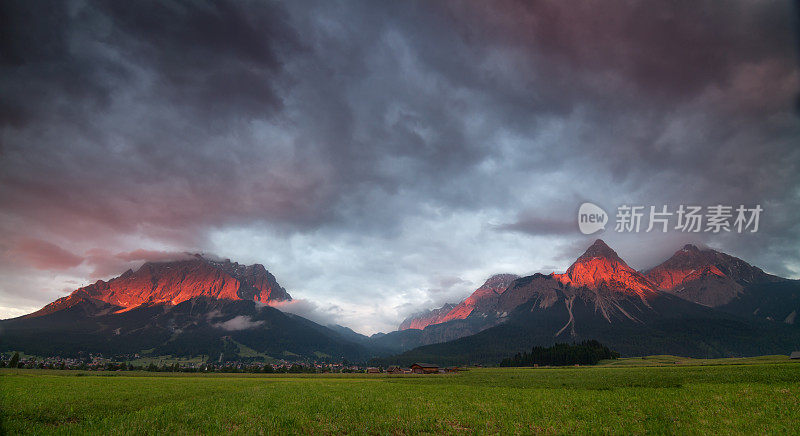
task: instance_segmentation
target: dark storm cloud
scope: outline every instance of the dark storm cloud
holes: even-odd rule
[[[576,228],[576,224],[573,220],[557,219],[537,216],[533,215],[523,214],[514,222],[496,226],[498,230],[512,231],[528,233],[534,235],[562,235],[567,234],[574,235]]]
[[[3,82],[6,128],[3,140],[5,159],[2,200],[22,213],[39,217],[47,228],[60,227],[78,237],[95,232],[96,223],[116,231],[153,233],[160,237],[187,238],[198,226],[259,217],[300,221],[312,220],[321,181],[313,174],[303,174],[302,156],[268,156],[269,147],[259,147],[244,129],[253,119],[269,119],[283,104],[276,88],[284,59],[300,48],[296,33],[285,24],[285,14],[277,5],[257,3],[154,2],[148,5],[118,2],[37,4],[8,2],[4,16],[12,23],[3,48]],[[27,114],[36,114],[36,124],[25,124]]]
[[[91,109],[104,109],[112,95],[134,79],[136,64],[155,71],[160,92],[168,92],[177,109],[190,111],[223,106],[217,115],[226,116],[232,111],[268,112],[280,107],[281,101],[274,91],[271,75],[281,70],[281,52],[298,50],[297,35],[285,25],[285,14],[278,8],[269,4],[210,2],[89,2],[11,2],[3,2],[2,64],[5,73],[16,79],[14,83],[5,83],[7,92],[11,92],[15,111],[4,108],[12,122],[37,108],[37,116],[48,101],[30,101],[31,97],[41,99],[54,98],[56,93],[80,103],[88,101],[97,105]],[[45,87],[34,93],[33,86]]]
[[[798,266],[800,129],[794,107],[798,86],[795,12],[791,2],[567,2],[502,0],[495,2],[122,2],[116,1],[2,2],[0,130],[0,232],[10,245],[22,237],[46,240],[90,261],[99,248],[115,254],[146,246],[165,252],[205,249],[209,233],[232,228],[271,229],[283,235],[311,235],[319,242],[351,238],[367,259],[378,249],[416,250],[407,240],[409,222],[434,225],[451,219],[457,230],[471,217],[491,217],[488,232],[551,236],[572,247],[573,215],[581,200],[592,201],[610,209],[625,202],[649,204],[763,204],[765,213],[762,231],[747,238],[699,238],[782,274]],[[429,242],[461,251],[476,250],[470,235],[455,243],[440,230]],[[433,259],[420,259],[420,266],[434,270],[444,262],[438,251]],[[96,264],[104,272],[126,261],[114,258],[113,266]],[[663,248],[685,240],[678,234]],[[440,275],[461,277],[458,271],[442,271]]]
[[[134,3],[130,2],[104,1],[97,7],[110,21],[109,25],[120,33],[124,54],[129,57],[149,60],[157,71],[162,91],[171,91],[170,98],[183,109],[205,111],[205,116],[226,116],[236,112],[268,114],[282,105],[281,99],[276,92],[272,75],[281,71],[284,55],[300,49],[297,33],[286,24],[287,17],[284,11],[274,4],[261,2],[156,2]]]
[[[464,31],[477,41],[494,41],[499,44],[520,47],[539,56],[558,58],[557,68],[572,76],[576,73],[608,71],[636,84],[642,92],[655,93],[663,98],[691,98],[712,83],[726,82],[744,63],[768,60],[778,61],[788,68],[792,68],[795,37],[791,14],[795,12],[791,2],[733,3],[723,9],[713,1],[657,3],[617,1],[568,4],[561,2],[508,0],[489,4],[478,2],[457,3],[453,9],[459,17],[466,17]]]
[[[794,5],[790,2],[738,3],[724,9],[712,2],[673,3],[617,2],[570,4],[555,2],[508,2],[488,6],[473,2],[454,9],[469,35],[482,44],[493,43],[503,47],[515,47],[546,66],[533,69],[548,75],[543,82],[569,103],[572,131],[560,136],[559,151],[548,151],[544,160],[573,178],[563,186],[581,187],[583,179],[597,182],[578,194],[612,208],[626,202],[675,206],[682,203],[768,205],[761,233],[747,238],[719,237],[717,248],[733,250],[783,274],[798,274],[783,265],[797,262],[797,255],[790,255],[800,237],[797,224],[800,149],[796,146],[800,133],[797,117],[791,113],[792,97],[798,93],[796,22],[792,18]],[[550,218],[545,211],[544,216],[522,216],[499,229],[523,231],[534,235],[562,233],[568,226],[563,220]],[[518,163],[523,167],[539,167],[520,152]],[[691,235],[674,235],[675,244]],[[527,101],[535,101],[537,94],[530,92]],[[697,240],[708,240],[708,235],[695,235]],[[574,220],[574,213],[560,216]]]

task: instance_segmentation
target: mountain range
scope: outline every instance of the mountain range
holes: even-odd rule
[[[283,312],[270,305],[291,301],[291,296],[263,266],[258,264],[246,266],[228,260],[218,261],[195,255],[192,259],[166,262],[148,262],[135,271],[130,270],[118,277],[83,287],[31,314],[0,322],[0,350],[23,350],[29,354],[75,356],[91,353],[101,353],[105,355],[150,355],[205,356],[210,359],[231,360],[240,358],[271,359],[361,360],[372,355],[371,351],[336,332],[299,316]]]
[[[770,275],[740,259],[713,250],[687,245],[663,263],[643,274],[633,269],[601,240],[597,240],[562,274],[536,274],[514,280],[484,312],[472,312],[465,320],[483,321],[480,331],[448,342],[423,346],[394,357],[394,361],[434,360],[444,363],[489,363],[532,346],[597,338],[624,355],[671,354],[698,357],[712,357],[774,353],[787,353],[800,346],[800,332],[794,321],[800,302],[800,282]],[[424,330],[445,327],[449,322],[429,324]]]
[[[665,354],[704,357],[786,353],[800,347],[800,327],[795,323],[800,304],[800,281],[776,277],[733,256],[688,244],[663,263],[644,272],[634,270],[601,240],[596,240],[564,273],[538,274],[522,277],[511,274],[495,274],[463,301],[411,316],[402,322],[398,331],[365,336],[338,325],[324,326],[274,308],[292,301],[290,295],[262,265],[241,265],[235,262],[214,260],[198,255],[180,261],[147,263],[116,278],[83,287],[29,315],[0,322],[0,351],[19,350],[38,355],[79,355],[83,354],[204,356],[213,360],[256,359],[373,361],[377,363],[409,363],[416,360],[443,363],[492,363],[532,346],[597,338],[624,355]]]
[[[169,304],[174,305],[198,297],[204,297],[221,300],[244,300],[265,303],[280,301],[291,301],[291,296],[277,282],[274,276],[259,264],[247,266],[227,261],[216,261],[195,254],[193,259],[162,263],[148,262],[135,271],[129,270],[120,276],[107,281],[98,280],[95,284],[80,288],[65,297],[59,299],[26,317],[36,317],[56,312],[82,303],[93,302],[97,305],[107,305],[118,313],[145,305]]]
[[[609,247],[602,240],[598,240],[563,274],[551,274],[555,280],[573,287],[607,288],[624,293],[652,294],[656,291],[666,292],[701,305],[717,308],[734,314],[755,316],[763,319],[784,321],[793,325],[800,305],[800,299],[780,298],[779,291],[795,289],[798,282],[768,274],[738,258],[708,248],[702,249],[690,244],[685,246],[666,261],[651,269],[640,273],[631,268]],[[455,319],[464,319],[472,314],[486,317],[499,315],[526,301],[529,296],[511,293],[503,300],[514,299],[498,307],[500,296],[519,277],[512,274],[501,274],[492,277],[469,297],[459,304],[447,303],[442,308],[416,314],[404,320],[398,330],[421,329]],[[779,299],[788,304],[774,304]],[[460,309],[467,307],[471,310]]]

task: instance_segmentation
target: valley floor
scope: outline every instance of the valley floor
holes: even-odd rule
[[[31,370],[0,370],[0,433],[183,434],[192,433],[289,434],[447,434],[614,433],[618,434],[643,433],[715,434],[796,433],[800,415],[800,363],[784,356],[733,360],[695,361],[666,355],[640,359],[622,359],[595,367],[473,369],[459,374],[402,376],[355,374],[304,375],[132,373]]]

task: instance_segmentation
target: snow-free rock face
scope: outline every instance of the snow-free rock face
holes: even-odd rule
[[[553,274],[554,278],[562,283],[575,287],[584,287],[594,290],[602,288],[612,291],[638,295],[642,297],[653,296],[657,291],[655,285],[641,274],[629,266],[618,256],[616,252],[606,245],[602,240],[598,239],[569,268],[564,274]]]
[[[657,316],[652,304],[663,295],[648,279],[625,263],[614,251],[598,238],[563,274],[537,274],[515,280],[499,299],[498,316],[502,318],[519,311],[521,307],[529,307],[528,312],[541,313],[543,317],[558,314],[565,317],[562,324],[551,325],[555,337],[566,335],[575,337],[581,328],[598,321],[611,325],[618,323],[643,324]]]
[[[454,320],[482,317],[486,320],[484,328],[500,323],[520,305],[535,299],[537,307],[546,308],[555,305],[562,305],[569,311],[572,303],[577,299],[592,307],[610,323],[615,319],[625,319],[638,322],[648,310],[646,301],[661,294],[652,282],[624,262],[613,249],[598,238],[563,274],[553,273],[549,275],[538,274],[521,278],[512,274],[502,274],[493,276],[469,297],[442,316],[440,311],[426,318],[419,317],[413,321],[417,329]],[[400,327],[412,325],[407,319]]]
[[[196,254],[192,259],[167,262],[148,262],[135,271],[129,270],[120,276],[107,281],[100,280],[93,284],[76,290],[70,295],[55,301],[29,316],[38,316],[58,311],[84,301],[105,302],[121,310],[127,310],[143,305],[164,304],[175,305],[196,297],[204,297],[223,300],[246,300],[264,303],[291,300],[291,296],[277,282],[274,276],[259,264],[245,266],[228,260],[222,261],[213,261]]]
[[[456,307],[456,304],[452,303],[445,303],[442,307],[417,313],[406,318],[399,326],[398,330],[417,329],[423,329],[429,325],[443,323],[444,318],[452,309]]]
[[[685,281],[686,276],[706,266],[714,266],[723,274],[733,280],[742,284],[768,282],[776,282],[782,280],[781,278],[768,274],[759,268],[751,265],[741,259],[710,249],[700,249],[692,244],[687,244],[669,259],[647,272],[647,276],[661,289],[672,289]]]
[[[710,249],[702,249],[690,244],[685,246],[666,261],[647,272],[647,277],[660,289],[697,303],[713,307],[721,306],[730,302],[742,293],[745,286],[763,283],[773,283],[785,280],[766,273],[762,270],[738,258]]]
[[[494,312],[499,296],[503,293],[510,283],[519,277],[513,274],[497,274],[490,277],[486,282],[463,301],[456,305],[449,303],[437,309],[413,315],[401,323],[399,330],[414,329],[423,329],[430,325],[439,324],[458,319],[465,319],[473,313],[487,313]]]
[[[473,314],[485,314],[497,311],[496,310],[497,301],[511,283],[520,277],[514,274],[498,274],[490,277],[485,283],[462,302],[460,303],[445,317],[443,322],[449,321],[455,319],[464,319]]]
[[[675,328],[684,336],[684,319],[713,319],[720,316],[711,309],[658,290],[652,282],[632,268],[601,240],[596,240],[564,273],[536,274],[515,279],[499,294],[490,311],[476,312],[464,319],[429,326],[418,334],[424,339],[429,332],[443,335],[445,339],[464,338],[457,342],[449,342],[439,352],[469,355],[475,358],[502,344],[512,344],[506,352],[526,346],[548,344],[554,341],[571,341],[601,337],[618,341],[617,345],[631,346],[632,354],[641,349],[656,350],[663,344],[662,328]],[[684,338],[677,338],[673,350],[681,349]],[[435,344],[424,348],[424,353],[436,353]],[[706,346],[701,338],[694,351]],[[628,345],[624,339],[629,336],[635,339]],[[480,343],[480,348],[472,348],[471,343]],[[488,338],[476,341],[469,338]]]

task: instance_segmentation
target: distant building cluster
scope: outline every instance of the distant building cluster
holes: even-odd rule
[[[391,366],[387,368],[346,363],[311,362],[294,362],[279,360],[271,363],[236,361],[215,362],[199,361],[195,362],[166,359],[144,359],[137,354],[129,356],[129,359],[108,359],[99,354],[90,354],[83,358],[21,356],[17,353],[0,353],[0,368],[45,369],[104,371],[134,371],[171,372],[276,373],[357,373],[380,374],[434,374],[456,372],[460,369],[456,367],[442,368],[435,364],[415,363],[409,367]]]
[[[461,369],[457,367],[450,367],[442,368],[435,364],[421,363],[413,363],[410,367],[390,366],[384,370],[379,367],[367,367],[367,373],[406,374],[432,374],[457,372]]]

